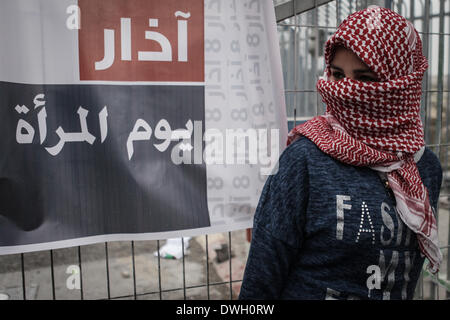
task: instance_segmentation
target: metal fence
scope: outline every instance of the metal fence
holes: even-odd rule
[[[184,242],[180,241],[184,251],[192,251],[176,260],[164,259],[159,255],[154,258],[153,253],[158,252],[164,241],[146,241],[112,242],[54,250],[5,256],[1,256],[0,277],[0,298],[31,300],[38,299],[63,299],[68,300],[77,299],[147,299],[151,300],[168,299],[236,299],[239,285],[242,280],[242,274],[234,280],[232,268],[236,266],[236,255],[241,260],[245,256],[244,252],[238,254],[232,243],[246,244],[245,232],[231,232],[222,234],[200,236],[192,240],[189,249],[185,250]],[[218,254],[211,254],[211,244],[217,243],[217,238],[220,238],[220,261],[216,261]],[[79,280],[78,286],[71,281],[71,287],[67,283],[74,275]],[[217,275],[217,265],[221,269],[222,275]],[[203,242],[203,246],[199,246],[198,242]]]
[[[201,236],[191,240],[190,253],[177,260],[162,259],[159,253],[156,257],[152,253],[158,252],[162,245],[161,241],[117,242],[0,257],[0,299],[203,299],[235,299],[238,295],[249,246],[245,230],[226,233]],[[274,0],[277,18],[284,78],[289,127],[323,112],[324,107],[315,90],[316,79],[323,71],[323,43],[336,29],[341,20],[353,12],[373,4],[389,7],[412,21],[422,36],[424,51],[431,62],[423,86],[422,114],[427,145],[439,156],[445,174],[438,209],[438,223],[442,248],[445,260],[439,275],[435,278],[423,271],[416,292],[416,299],[450,299],[449,241],[450,177],[448,157],[449,153],[450,89],[450,65],[448,60],[450,55],[450,0],[389,1],[313,0]],[[79,287],[70,289],[66,282],[70,276],[77,276]],[[184,252],[184,242],[180,240]]]

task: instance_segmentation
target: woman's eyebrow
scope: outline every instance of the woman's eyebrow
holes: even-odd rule
[[[332,64],[330,64],[330,67],[334,69],[336,69],[340,71],[343,71],[343,69]]]

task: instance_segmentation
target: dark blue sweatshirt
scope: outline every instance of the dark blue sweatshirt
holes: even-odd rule
[[[278,173],[269,177],[263,189],[255,215],[251,246],[239,298],[244,299],[412,299],[417,282],[425,259],[419,249],[416,236],[398,217],[392,192],[385,187],[378,173],[370,168],[347,165],[326,155],[311,141],[303,137],[287,147],[280,157]],[[428,190],[432,207],[436,210],[442,179],[442,171],[438,158],[427,148],[417,164],[423,182]]]

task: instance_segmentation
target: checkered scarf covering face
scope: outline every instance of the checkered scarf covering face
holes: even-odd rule
[[[421,252],[429,259],[429,270],[434,273],[438,271],[442,256],[438,246],[437,227],[427,190],[422,182],[414,158],[414,154],[424,149],[424,137],[420,115],[421,84],[424,73],[428,67],[427,59],[423,56],[421,40],[413,25],[400,15],[386,8],[372,6],[364,10],[354,13],[342,22],[337,31],[325,44],[325,58],[326,68],[324,76],[317,81],[317,89],[326,105],[326,113],[294,128],[288,135],[288,145],[301,136],[306,136],[316,144],[323,152],[340,161],[355,166],[367,166],[387,174],[389,185],[395,196],[399,216],[408,227],[416,233]],[[335,49],[339,46],[344,46],[352,51],[378,76],[379,82],[363,82],[346,78],[339,81],[328,80],[330,76],[330,65]]]

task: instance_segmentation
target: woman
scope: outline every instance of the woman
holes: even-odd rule
[[[387,8],[371,7],[348,16],[325,45],[326,74],[317,82],[317,89],[327,107],[325,115],[316,117],[292,130],[288,138],[288,146],[280,157],[278,174],[268,177],[255,214],[252,241],[239,299],[411,299],[426,256],[430,272],[437,272],[442,257],[439,249],[435,214],[442,178],[442,170],[438,159],[424,144],[423,131],[420,116],[421,81],[428,66],[417,31],[406,19]]]

